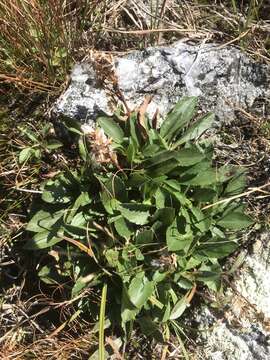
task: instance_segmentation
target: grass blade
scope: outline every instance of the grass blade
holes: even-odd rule
[[[99,323],[99,360],[105,360],[105,348],[104,339],[105,319],[106,304],[107,292],[107,284],[104,284],[103,286],[102,293],[100,310]]]

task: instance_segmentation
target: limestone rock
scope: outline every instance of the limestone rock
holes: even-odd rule
[[[270,285],[269,281],[270,275],[270,233],[262,233],[259,239],[254,243],[252,251],[245,259],[244,265],[240,272],[239,276],[233,284],[233,288],[227,290],[226,296],[232,300],[227,304],[227,309],[223,310],[220,317],[213,311],[208,308],[198,312],[196,320],[201,331],[199,337],[202,347],[198,357],[202,356],[208,360],[266,360],[270,359]]]
[[[125,56],[114,59],[114,69],[118,85],[131,109],[139,105],[148,93],[154,96],[148,110],[152,115],[158,107],[161,114],[166,114],[183,95],[199,96],[200,106],[203,111],[214,111],[220,120],[228,121],[233,118],[235,110],[239,108],[249,110],[255,103],[261,103],[259,111],[264,112],[264,99],[270,96],[270,67],[261,63],[257,63],[235,47],[220,47],[215,44],[193,44],[181,41],[169,47],[149,48],[143,51],[135,51]],[[71,75],[71,82],[68,88],[55,105],[54,112],[59,113],[90,123],[101,113],[109,114],[113,111],[110,94],[103,88],[99,86],[95,72],[91,64],[82,63],[75,66]]]

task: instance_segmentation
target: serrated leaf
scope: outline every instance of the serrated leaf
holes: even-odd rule
[[[179,131],[191,120],[194,114],[195,108],[197,104],[197,97],[183,97],[175,106],[171,112],[168,115],[166,119],[162,124],[160,130],[160,135],[169,142],[173,139],[173,137],[178,135]]]
[[[99,117],[97,120],[97,122],[102,129],[104,130],[105,134],[111,138],[117,143],[122,143],[124,138],[124,133],[121,127],[112,119],[108,117]]]
[[[231,212],[225,215],[222,219],[217,222],[217,226],[218,225],[224,228],[232,230],[240,230],[248,227],[255,223],[254,222],[250,217],[240,212],[236,211],[235,212]]]
[[[211,218],[209,218],[209,216],[203,213],[200,209],[196,207],[192,207],[191,210],[191,211],[195,218],[193,221],[194,226],[198,228],[201,232],[206,232],[209,228],[211,225]]]
[[[132,223],[139,225],[144,225],[148,223],[148,221],[150,214],[149,209],[152,207],[142,204],[124,203],[119,206],[118,205],[118,209],[124,218],[125,218]]]

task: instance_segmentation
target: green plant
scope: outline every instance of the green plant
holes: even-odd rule
[[[162,329],[167,333],[169,323],[173,327],[189,305],[199,284],[203,284],[214,290],[220,289],[223,271],[219,260],[229,255],[239,246],[236,235],[237,231],[249,226],[254,222],[243,212],[244,208],[239,199],[233,198],[245,189],[245,176],[243,170],[232,166],[213,167],[213,146],[210,138],[200,137],[212,124],[215,115],[209,114],[192,123],[198,99],[186,96],[177,104],[158,129],[155,123],[142,114],[132,113],[125,122],[120,115],[98,118],[97,123],[111,140],[106,139],[99,128],[90,135],[80,135],[79,147],[84,163],[77,171],[66,171],[43,184],[42,202],[37,203],[27,227],[34,234],[24,247],[37,251],[54,251],[50,261],[39,271],[41,279],[49,283],[60,282],[70,276],[74,283],[69,289],[72,297],[80,299],[78,305],[83,309],[88,309],[94,319],[98,318],[101,293],[105,283],[107,291],[106,325],[119,326],[129,338],[135,321],[144,334],[162,339]],[[69,124],[70,129],[77,133],[81,131]],[[101,327],[104,332],[104,320],[101,316]],[[87,297],[81,296],[85,291],[89,292]],[[95,136],[96,142],[90,141]],[[103,292],[103,309],[105,296]]]
[[[50,132],[52,128],[50,124],[46,124],[38,133],[35,128],[30,126],[23,126],[19,127],[21,134],[22,138],[24,137],[26,140],[26,144],[24,141],[22,148],[18,154],[18,158],[19,164],[25,164],[31,159],[41,160],[44,152],[50,153],[54,150],[60,148],[63,144],[55,138],[50,137]]]

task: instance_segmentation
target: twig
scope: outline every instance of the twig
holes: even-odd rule
[[[270,186],[270,182],[267,182],[269,183],[263,185],[259,187],[257,187],[243,193],[230,197],[229,198],[218,201],[217,202],[206,206],[201,209],[204,210],[205,210],[220,204],[231,201],[232,200],[246,196],[247,196],[255,192],[261,192],[261,189],[266,188],[264,187]]]

